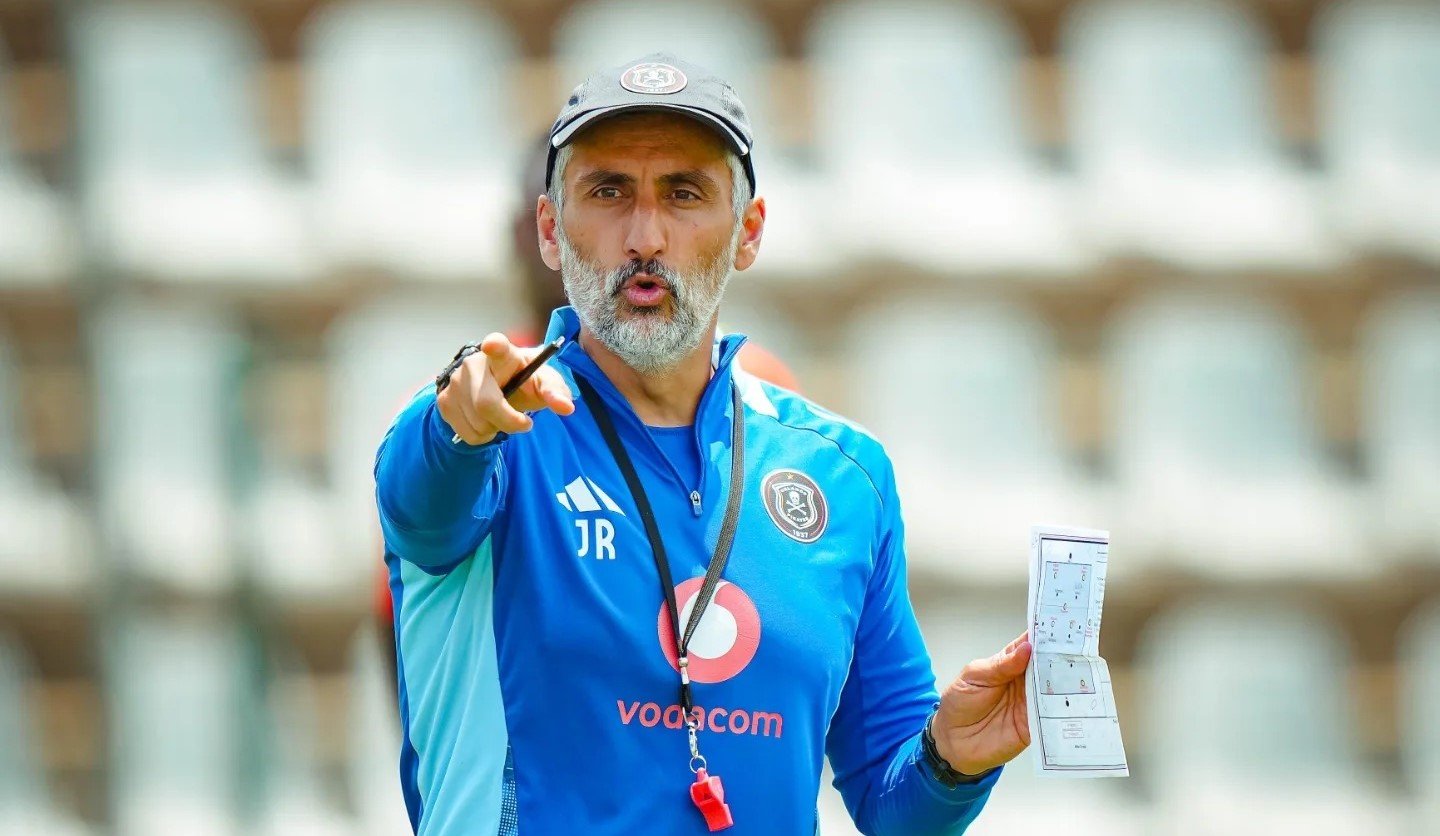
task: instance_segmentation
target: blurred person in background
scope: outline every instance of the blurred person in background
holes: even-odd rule
[[[525,322],[515,324],[504,333],[513,345],[532,346],[539,342],[553,311],[568,304],[563,283],[558,273],[546,264],[535,241],[535,201],[548,190],[545,183],[550,142],[548,136],[536,139],[524,163],[520,185],[518,207],[513,219],[513,241],[512,254],[517,265],[523,300],[528,317]],[[384,660],[392,683],[397,681],[394,627],[394,611],[388,571],[382,563],[377,571],[373,605]],[[798,380],[791,369],[779,357],[755,342],[746,342],[742,347],[736,362],[758,378],[796,392],[800,391]]]
[[[535,214],[543,262],[560,272],[572,307],[554,312],[546,339],[566,338],[558,354],[506,400],[500,388],[539,354],[496,333],[464,349],[395,420],[376,457],[377,499],[395,598],[404,738],[400,774],[415,829],[427,833],[814,833],[821,760],[828,755],[847,806],[861,831],[874,834],[959,833],[979,814],[1004,764],[1029,745],[1022,677],[1031,652],[1025,633],[990,657],[970,663],[940,696],[907,593],[903,528],[891,464],[878,442],[853,424],[734,366],[743,336],[716,337],[719,304],[731,271],[749,268],[759,251],[767,207],[755,193],[749,118],[730,85],[697,66],[658,53],[592,76],[572,93],[551,130],[546,191]]]

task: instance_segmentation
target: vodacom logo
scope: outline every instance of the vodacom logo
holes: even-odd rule
[[[757,609],[747,594],[729,581],[721,581],[716,587],[713,598],[696,629],[689,646],[691,680],[700,683],[716,683],[725,681],[739,674],[749,663],[757,651],[761,633],[761,624]],[[704,579],[697,576],[676,586],[676,596],[681,624],[687,624]],[[666,606],[662,602],[658,620],[658,636],[661,647],[672,668],[679,670],[673,629]]]

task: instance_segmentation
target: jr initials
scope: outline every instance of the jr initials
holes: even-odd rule
[[[609,519],[601,518],[575,520],[574,524],[580,531],[580,546],[577,552],[577,557],[584,558],[591,552],[591,545],[592,537],[590,531],[592,523],[594,530],[593,538],[594,546],[594,556],[596,560],[615,559],[615,551],[613,543],[614,533],[613,524]]]

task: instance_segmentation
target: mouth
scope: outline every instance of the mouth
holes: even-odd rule
[[[637,273],[621,284],[620,293],[629,304],[638,308],[651,308],[659,306],[671,292],[668,284],[662,277],[647,273]]]

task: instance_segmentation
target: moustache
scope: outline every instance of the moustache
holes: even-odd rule
[[[684,294],[683,285],[680,274],[656,259],[643,260],[633,259],[612,273],[607,284],[607,291],[611,297],[619,296],[626,282],[639,273],[645,273],[662,279],[666,284],[671,294],[679,302]]]

